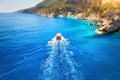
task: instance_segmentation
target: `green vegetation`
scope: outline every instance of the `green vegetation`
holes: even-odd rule
[[[61,10],[65,10],[62,12],[70,12],[75,13],[75,11],[77,11],[81,10],[81,6],[76,5],[72,4],[68,4],[66,1],[62,1],[60,2],[58,4],[58,2],[55,4],[54,4],[50,7],[45,8],[41,10],[42,12],[49,13],[53,13],[60,12]]]
[[[109,18],[113,16],[118,15],[120,18],[120,2],[110,2],[103,4],[102,5],[101,0],[94,0],[96,1],[90,0],[45,0],[41,3],[40,3],[33,8],[27,10],[29,14],[30,13],[41,13],[45,14],[43,13],[47,14],[54,13],[57,15],[66,14],[64,15],[68,14],[68,12],[72,13],[74,15],[78,13],[82,13],[85,15],[83,16],[88,16],[92,14],[94,14],[100,17],[101,18],[109,17],[107,18]]]
[[[99,14],[100,19],[101,18],[105,18],[105,17],[109,18],[116,15],[120,17],[120,2],[113,3],[109,2],[105,4],[100,6],[98,5],[94,5],[85,12],[86,15],[89,15],[94,13]],[[117,13],[117,11],[118,11],[118,12]]]

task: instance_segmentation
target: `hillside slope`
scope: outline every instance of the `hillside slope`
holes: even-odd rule
[[[73,14],[79,13],[85,11],[93,5],[96,4],[97,5],[101,5],[101,0],[47,0],[43,1],[43,2],[36,5],[35,7],[28,10],[28,13],[41,13],[39,14],[44,13],[48,14],[53,13],[57,15],[61,15],[62,14],[67,15],[67,12],[71,12]]]
[[[52,17],[58,16],[61,17],[65,16],[70,17],[76,17],[76,18],[92,20],[97,22],[97,25],[102,26],[103,26],[103,27],[95,31],[98,32],[96,33],[103,34],[108,33],[116,31],[119,31],[120,29],[120,0],[44,0],[44,1],[38,4],[35,7],[28,9],[22,11],[25,12],[33,14],[40,14],[45,16]]]

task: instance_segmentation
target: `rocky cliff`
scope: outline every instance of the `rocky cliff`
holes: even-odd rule
[[[86,12],[84,11],[89,10],[87,9],[93,6],[91,5],[95,5],[94,4],[99,6],[99,4],[100,6],[102,2],[100,1],[102,0],[44,0],[43,2],[38,4],[34,7],[30,9],[27,10],[28,13],[38,13],[46,15],[44,14],[48,15],[46,14],[50,15],[48,14],[54,14],[54,16],[63,15],[65,16],[70,13],[72,14],[76,14],[82,12]]]
[[[120,17],[120,0],[44,0],[44,1],[38,4],[35,7],[28,9],[22,11],[25,12],[33,14],[39,14],[50,17],[56,17],[54,16],[64,17],[62,16],[74,17],[82,19],[86,19],[96,21],[97,23],[97,25],[102,26],[102,30],[101,28],[95,31],[99,34],[103,34],[116,31],[119,31],[120,27],[119,29],[120,25],[117,23],[120,23],[119,21]],[[117,19],[114,18],[118,17],[117,18]]]

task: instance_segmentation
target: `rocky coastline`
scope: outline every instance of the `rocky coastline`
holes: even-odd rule
[[[99,18],[97,15],[93,14],[92,14],[88,16],[84,16],[84,14],[83,13],[73,14],[70,12],[66,13],[68,14],[58,14],[52,13],[48,14],[44,13],[39,13],[40,15],[45,16],[50,18],[57,17],[62,17],[60,18],[65,17],[72,17],[73,19],[73,17],[77,19],[91,20],[92,21],[96,22],[95,26],[96,25],[101,27],[97,29],[96,28],[95,32],[100,35],[102,35],[114,32],[119,31],[120,31],[120,20],[118,16],[114,16],[111,18],[110,19],[106,18]],[[89,24],[92,25],[94,24]]]
[[[120,31],[120,0],[109,0],[106,2],[103,1],[105,0],[80,0],[82,1],[78,0],[44,0],[44,1],[38,4],[34,7],[20,11],[21,12],[33,14],[39,14],[43,16],[46,16],[50,18],[55,17],[70,17],[78,19],[90,20],[96,22],[96,25],[101,27],[95,30],[96,32],[97,33],[101,35],[118,31]],[[92,25],[94,24],[89,24]]]

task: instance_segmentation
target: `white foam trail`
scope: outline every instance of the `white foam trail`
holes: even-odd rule
[[[67,39],[65,39],[62,35],[61,40],[56,40],[56,37],[55,37],[50,41],[48,41],[48,45],[46,46],[50,46],[52,51],[51,50],[50,55],[46,60],[45,65],[44,76],[44,80],[55,80],[51,78],[53,78],[54,68],[55,64],[59,64],[54,62],[56,58],[57,59],[59,56],[60,54],[60,56],[64,55],[64,57],[60,57],[64,59],[65,59],[66,63],[69,67],[69,71],[68,71],[70,75],[67,75],[68,80],[71,74],[72,80],[79,80],[76,74],[77,74],[77,70],[75,68],[75,63],[74,65],[72,58],[71,60],[71,56],[74,54],[71,52],[66,50],[66,48],[69,44],[70,42],[67,41]],[[60,51],[62,52],[59,52]]]
[[[68,64],[69,68],[70,71],[69,71],[71,75],[72,79],[73,80],[79,80],[76,75],[77,74],[77,70],[75,68],[75,64],[74,64],[72,59],[70,58],[71,56],[69,53],[64,56],[66,56],[66,60]]]
[[[45,65],[44,76],[45,80],[51,80],[52,72],[53,67],[53,63],[54,55],[50,55],[47,59]]]
[[[67,41],[67,39],[65,39],[62,35],[61,40],[56,40],[56,37],[53,38],[52,41],[48,41],[48,46],[51,46],[52,50],[58,50],[56,49],[64,50],[66,49],[64,49],[66,45],[67,46],[70,42]]]

